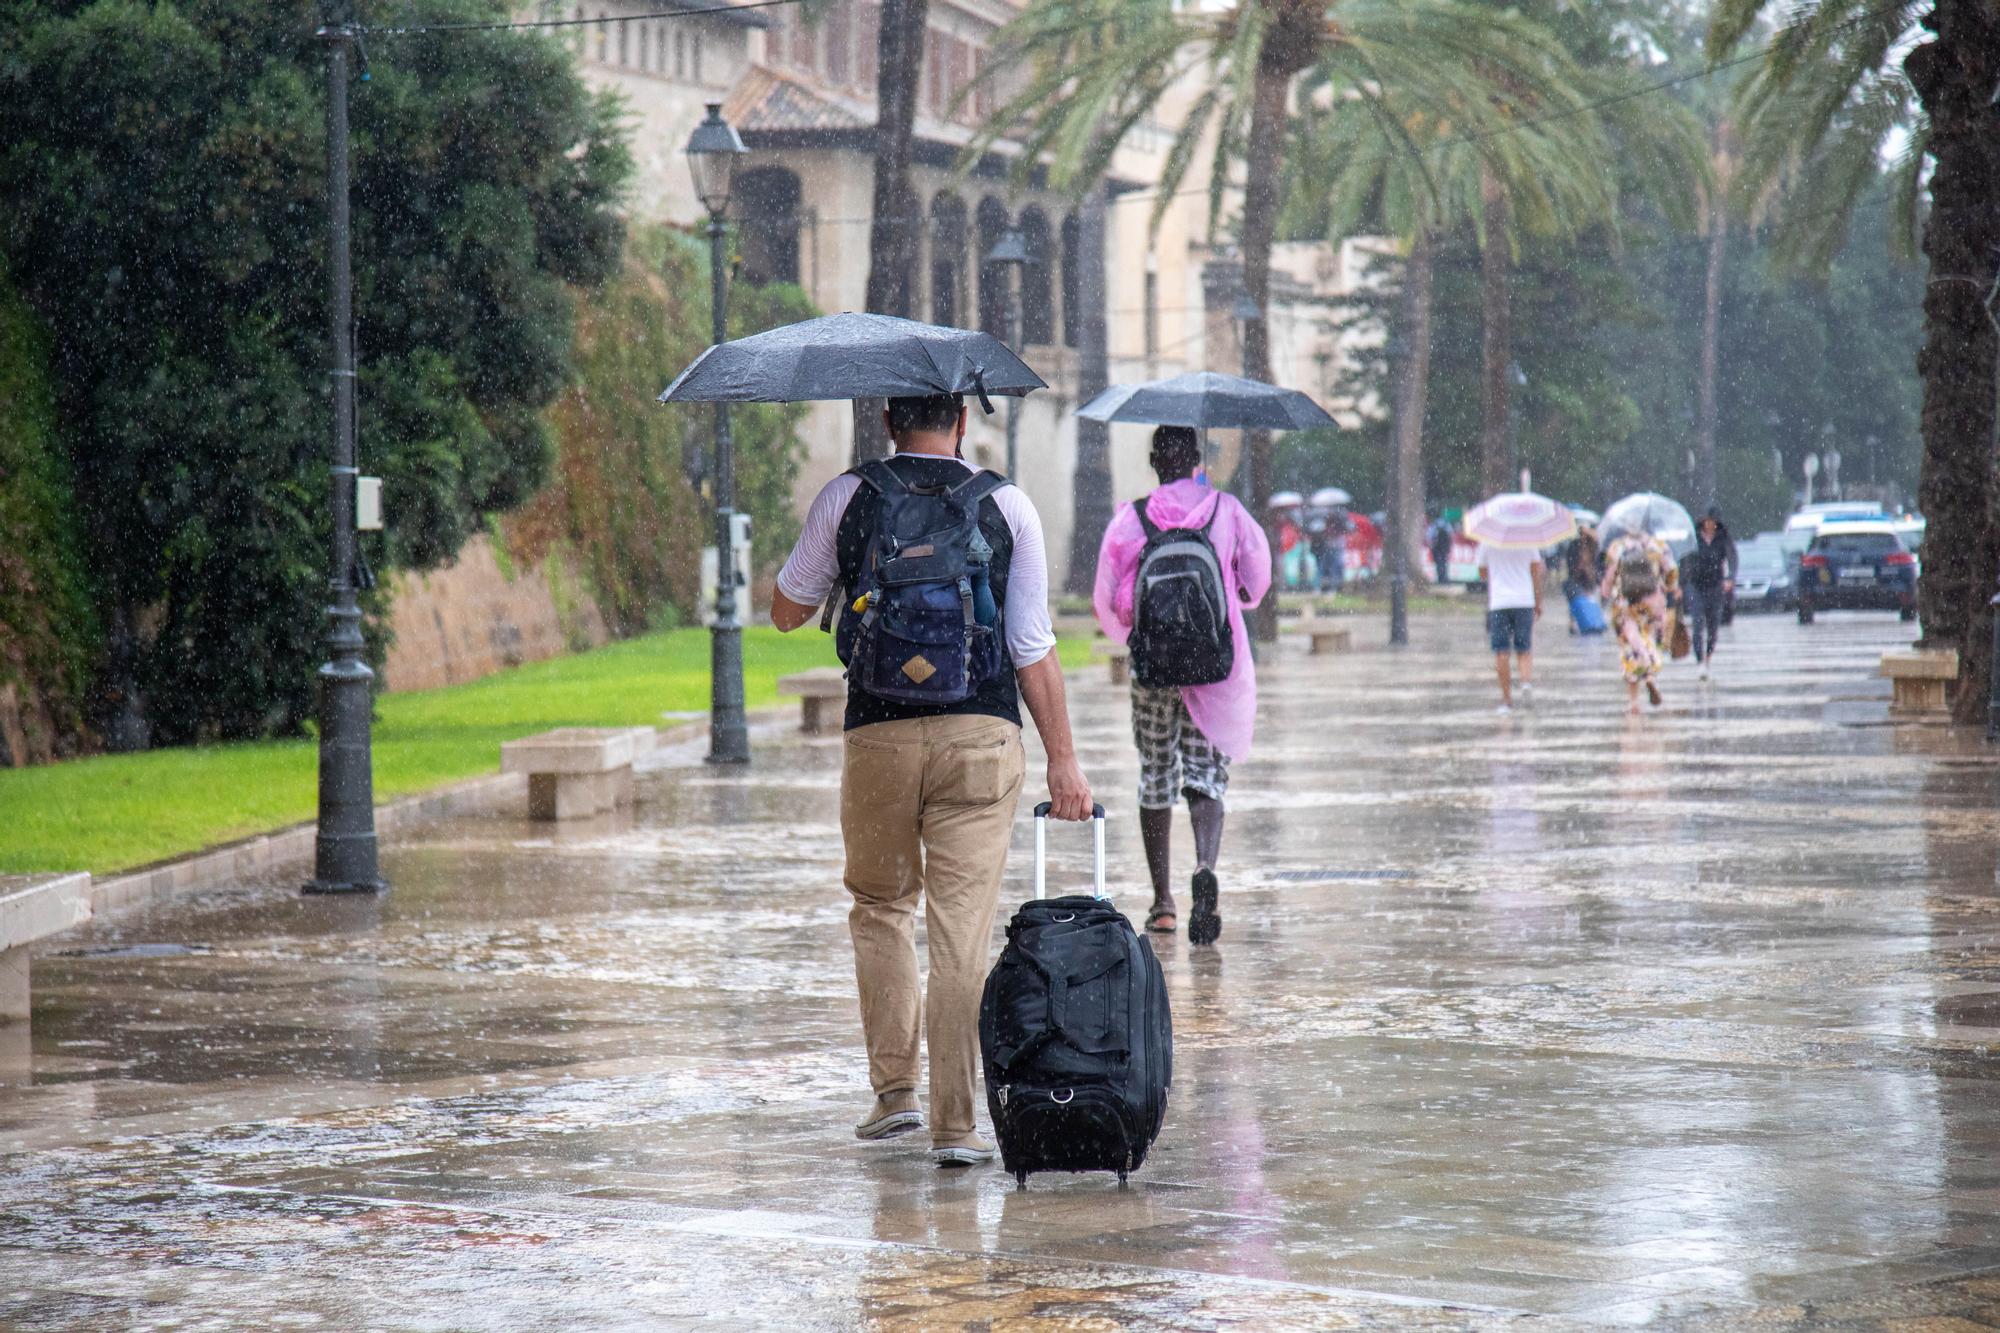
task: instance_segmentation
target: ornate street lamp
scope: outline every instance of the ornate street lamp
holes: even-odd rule
[[[1022,311],[1019,297],[1020,275],[1031,257],[1022,234],[1018,229],[1009,229],[985,257],[985,265],[1000,267],[1006,304],[1004,315],[1009,346],[1018,353],[1021,349],[1022,333]],[[1018,396],[1010,396],[1007,406],[1006,441],[1006,473],[1011,478],[1017,478]]]
[[[318,810],[314,874],[303,891],[318,894],[373,894],[388,888],[380,876],[372,793],[371,711],[373,673],[366,663],[357,594],[360,566],[356,525],[356,462],[347,93],[351,57],[360,42],[351,0],[321,0],[322,25],[317,34],[328,49],[327,153],[328,165],[330,370],[333,406],[331,481],[332,543],[325,645],[329,658],[318,671]]]
[[[750,758],[745,717],[742,646],[734,561],[735,528],[733,454],[727,403],[715,403],[714,501],[716,513],[717,591],[711,646],[711,736],[710,763],[747,763]],[[722,119],[720,102],[709,102],[705,119],[694,130],[685,149],[696,193],[709,214],[708,234],[711,248],[711,294],[713,343],[726,341],[726,259],[724,215],[728,206],[735,164],[746,150],[737,132]]]

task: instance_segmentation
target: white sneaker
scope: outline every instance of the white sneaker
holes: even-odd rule
[[[1507,703],[1501,703],[1495,710],[1497,716],[1507,716],[1512,714],[1513,708]]]
[[[1711,667],[1705,660],[1701,665],[1698,674],[1701,680],[1706,681],[1711,678]]]
[[[1529,681],[1521,681],[1516,684],[1515,693],[1521,700],[1523,704],[1532,704],[1534,695],[1534,684]]]

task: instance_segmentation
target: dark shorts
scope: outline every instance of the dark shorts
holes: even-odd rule
[[[1492,651],[1496,653],[1528,653],[1532,651],[1532,638],[1535,616],[1533,608],[1508,608],[1488,611],[1487,626]]]

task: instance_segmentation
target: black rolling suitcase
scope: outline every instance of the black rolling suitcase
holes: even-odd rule
[[[1045,898],[1047,804],[1036,806],[1036,898],[1021,905],[1007,928],[1007,943],[984,985],[979,1028],[988,1103],[1004,1165],[1024,1187],[1029,1174],[1039,1171],[1114,1171],[1122,1181],[1142,1164],[1163,1123],[1171,1074],[1171,1018],[1162,970],[1154,952],[1105,895],[1103,807],[1094,807],[1095,894]]]

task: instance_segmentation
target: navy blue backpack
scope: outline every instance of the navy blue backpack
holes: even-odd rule
[[[1002,673],[1005,664],[999,613],[989,584],[993,552],[980,527],[981,503],[1008,480],[993,471],[979,470],[953,485],[908,484],[885,460],[870,460],[853,471],[877,495],[876,516],[857,580],[847,588],[835,646],[851,682],[870,695],[899,703],[945,705],[963,702]]]

